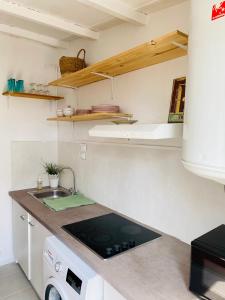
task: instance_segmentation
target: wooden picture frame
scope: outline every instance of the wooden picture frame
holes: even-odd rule
[[[185,99],[186,81],[186,77],[180,77],[182,78],[178,78],[173,81],[173,87],[171,99],[170,108],[169,114],[168,123],[183,123],[184,111]]]

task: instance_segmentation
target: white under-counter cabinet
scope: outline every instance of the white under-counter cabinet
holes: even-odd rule
[[[118,291],[113,288],[108,282],[104,281],[104,300],[126,300],[122,295],[118,293]]]
[[[52,235],[48,230],[33,217],[29,216],[30,218],[29,223],[30,233],[29,231],[30,236],[30,240],[29,238],[30,244],[30,256],[29,254],[30,262],[30,280],[33,286],[40,297],[42,297],[43,289],[43,250],[44,244],[46,237]]]
[[[13,235],[14,253],[16,260],[19,264],[39,296],[42,297],[43,281],[43,249],[45,238],[52,234],[33,217],[26,212],[17,202],[13,201]]]
[[[30,279],[29,268],[29,249],[28,245],[29,245],[28,224],[28,220],[29,216],[28,214],[17,202],[13,201],[13,210],[12,208],[13,214],[13,241],[14,253],[16,260],[19,264],[28,278],[29,279]]]

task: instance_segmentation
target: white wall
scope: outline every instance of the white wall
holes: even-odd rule
[[[79,141],[87,137],[87,130],[95,123],[70,124],[60,123],[59,128],[59,162],[74,166],[80,191],[97,201],[156,228],[173,235],[187,242],[219,224],[224,223],[225,217],[225,197],[223,186],[195,176],[185,170],[181,164],[181,153],[177,151],[157,150],[158,149],[124,147],[116,145],[88,144],[87,160],[80,160],[79,155]],[[132,113],[141,122],[167,122],[173,79],[186,74],[187,58],[185,57],[121,76],[115,80],[116,92],[116,104],[118,103],[124,111]],[[177,29],[188,33],[189,7],[187,2],[180,5],[150,15],[150,24],[146,27],[137,27],[130,25],[122,25],[103,32],[99,41],[92,42],[76,41],[72,48],[86,47],[90,63],[117,53],[161,35]],[[81,88],[78,93],[78,102],[80,107],[89,107],[93,104],[100,103],[110,103],[110,81],[104,81]]]
[[[186,171],[180,163],[181,153],[177,151],[171,151],[146,148],[138,148],[118,145],[88,144],[87,160],[80,160],[79,155],[79,141],[87,138],[88,129],[96,123],[59,123],[58,128],[59,141],[58,146],[59,163],[73,166],[76,172],[79,189],[93,199],[145,223],[178,237],[187,242],[204,232],[224,222],[225,200],[223,186],[197,177]],[[57,160],[57,127],[55,123],[47,122],[46,118],[50,115],[55,115],[56,105],[62,106],[66,103],[81,107],[88,107],[96,103],[111,103],[110,81],[104,81],[74,91],[62,89],[60,92],[66,95],[66,100],[56,104],[43,101],[29,101],[25,99],[1,97],[0,108],[1,163],[0,178],[0,209],[2,213],[0,220],[0,265],[13,260],[11,226],[11,203],[7,192],[13,188],[23,188],[35,185],[38,174],[41,170],[41,160]],[[173,79],[186,74],[187,57],[179,59],[117,77],[115,81],[116,95],[115,103],[119,104],[124,111],[130,112],[141,122],[166,122],[168,113]],[[71,47],[71,54],[82,46],[88,50],[88,61],[91,63],[122,51],[165,33],[178,29],[188,33],[188,2],[178,6],[151,15],[148,27],[138,27],[130,25],[122,25],[103,32],[99,41],[91,41],[77,40]],[[0,79],[1,91],[5,90],[5,85],[9,76],[13,75],[28,82],[47,82],[56,78],[56,64],[61,51],[32,42],[0,34],[0,60],[1,68]],[[67,184],[71,186],[71,178],[67,177]]]
[[[1,139],[0,156],[0,209],[1,213],[0,224],[0,265],[4,264],[13,260],[11,226],[11,202],[7,192],[13,188],[21,188],[34,186],[39,172],[41,172],[41,160],[49,159],[53,160],[57,160],[57,149],[56,145],[57,135],[57,127],[53,124],[46,121],[47,117],[55,112],[56,103],[18,98],[8,98],[0,95],[0,135]],[[0,63],[1,67],[0,78],[0,91],[5,90],[8,77],[13,76],[19,79],[23,79],[27,82],[45,83],[56,78],[56,64],[58,57],[58,51],[46,46],[37,43],[0,34]]]

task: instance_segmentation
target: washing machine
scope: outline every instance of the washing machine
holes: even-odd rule
[[[66,246],[54,236],[46,238],[43,252],[44,276],[44,289],[43,300],[103,300],[103,279],[91,268]]]

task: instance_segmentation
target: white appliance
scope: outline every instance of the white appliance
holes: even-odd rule
[[[183,163],[185,167],[196,174],[219,182],[225,184],[225,55],[225,1],[219,0],[191,0],[191,12],[189,42],[189,66],[187,82],[187,87],[185,115],[185,121],[183,131]]]
[[[43,300],[103,300],[103,279],[74,253],[55,237],[51,236],[46,239],[43,253],[44,273],[44,291]]]
[[[178,138],[182,136],[182,130],[183,124],[140,124],[126,125],[122,125],[98,125],[93,128],[89,130],[89,135],[95,137],[111,138],[134,139],[149,140],[172,139]]]

